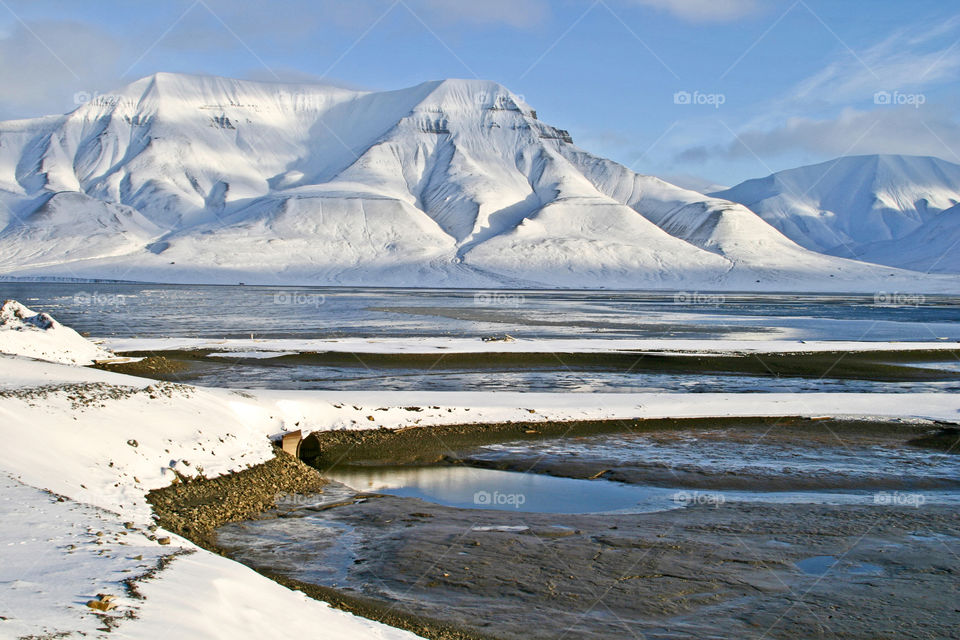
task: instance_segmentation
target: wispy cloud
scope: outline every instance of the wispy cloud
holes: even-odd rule
[[[759,11],[761,7],[759,0],[625,0],[626,3],[643,6],[667,12],[683,20],[693,22],[720,22],[736,20]]]
[[[836,104],[871,98],[874,92],[885,90],[890,91],[922,88],[955,80],[960,72],[960,47],[956,44],[960,33],[960,16],[937,24],[915,25],[909,29],[901,29],[855,56],[845,54],[827,65],[820,71],[797,84],[789,93],[784,101],[818,102]]]
[[[960,77],[960,20],[960,16],[936,23],[920,22],[895,31],[880,41],[857,52],[843,51],[821,69],[756,109],[750,118],[736,128],[736,136],[722,136],[723,142],[702,142],[685,147],[675,155],[674,161],[683,164],[704,164],[712,161],[775,157],[801,153],[830,157],[847,154],[896,153],[937,156],[953,161],[960,161],[960,127],[954,105],[955,93],[951,88]]]

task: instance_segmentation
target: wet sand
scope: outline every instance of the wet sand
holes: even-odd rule
[[[300,457],[322,471],[336,465],[367,464],[441,464],[468,461],[484,467],[486,463],[470,456],[480,447],[491,444],[513,442],[534,442],[554,438],[569,439],[607,434],[639,435],[647,434],[666,439],[691,434],[750,445],[763,441],[803,447],[844,444],[861,447],[878,444],[901,446],[913,441],[921,447],[932,437],[943,431],[944,426],[926,421],[892,421],[821,419],[793,416],[744,418],[740,417],[584,420],[557,422],[524,422],[448,425],[418,428],[315,432],[302,442]],[[549,460],[537,455],[537,472],[550,472],[570,477],[591,477],[607,468],[602,460],[582,469],[568,460],[562,468],[548,469]],[[502,462],[504,468],[527,471],[530,463],[520,456]],[[931,441],[929,446],[940,446]]]
[[[750,354],[708,355],[621,351],[590,353],[537,352],[418,353],[375,353],[323,352],[282,355],[268,359],[223,355],[211,358],[217,352],[209,349],[189,349],[185,350],[120,352],[122,356],[151,358],[145,365],[105,365],[112,370],[161,379],[189,377],[191,373],[226,365],[257,367],[304,365],[322,368],[361,367],[366,370],[392,371],[403,370],[426,372],[435,371],[592,371],[675,374],[726,374],[742,376],[780,377],[896,382],[960,380],[960,372],[951,371],[949,366],[957,361],[953,353],[940,350],[902,350],[855,352],[836,351],[780,354]],[[942,369],[935,366],[939,363],[945,365]]]
[[[674,511],[635,515],[553,515],[453,509],[388,495],[319,512],[323,520],[348,527],[357,540],[349,557],[325,557],[324,540],[311,535],[311,525],[287,536],[287,543],[296,546],[298,535],[307,536],[312,552],[282,574],[310,582],[310,563],[344,562],[350,577],[336,587],[339,592],[375,599],[408,616],[440,617],[445,623],[478,637],[517,638],[804,638],[827,637],[888,638],[953,638],[959,623],[960,516],[949,508],[873,507],[750,504],[698,505]],[[226,545],[233,557],[257,567],[269,556]],[[318,517],[308,509],[284,517]],[[277,571],[269,560],[260,568]]]
[[[408,497],[363,495],[332,482],[324,505],[290,504],[273,513],[271,519],[229,525],[218,531],[218,545],[234,558],[295,585],[319,584],[317,596],[339,598],[365,615],[401,618],[408,625],[427,620],[426,637],[524,638],[954,638],[960,621],[960,516],[953,506],[888,504],[850,505],[747,503],[743,502],[697,503],[657,513],[556,514],[452,508]],[[567,442],[600,433],[640,432],[669,446],[692,433],[709,442],[747,447],[761,440],[774,447],[835,447],[838,436],[849,450],[868,457],[875,447],[913,447],[906,442],[941,433],[940,425],[789,418],[774,420],[685,421],[661,420],[626,426],[620,421],[525,425],[472,425],[391,432],[339,432],[324,434],[313,443],[314,462],[359,465],[391,463],[480,465],[475,452],[492,443],[567,435]],[[651,468],[616,460],[575,463],[558,456],[531,458],[510,454],[490,465],[556,475],[650,483]],[[708,472],[669,475],[669,485],[717,491],[722,487],[797,489],[797,477]],[[846,482],[852,489],[905,488],[893,478],[877,483],[867,476]],[[827,472],[803,485],[813,491],[838,484]],[[597,476],[599,462],[615,466]]]

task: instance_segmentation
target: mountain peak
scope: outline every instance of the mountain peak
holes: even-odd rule
[[[523,98],[512,92],[506,87],[494,81],[475,79],[461,79],[453,78],[425,83],[418,86],[429,87],[430,91],[419,105],[421,109],[437,108],[446,111],[463,111],[494,110],[515,111],[529,116],[535,113]]]

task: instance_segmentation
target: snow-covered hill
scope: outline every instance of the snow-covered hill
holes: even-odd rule
[[[445,286],[570,286],[575,287],[854,290],[960,290],[957,278],[929,278],[919,285],[914,274],[823,255],[798,246],[745,207],[638,174],[575,147],[568,133],[541,122],[529,105],[497,83],[468,80],[429,82],[399,91],[359,92],[317,85],[291,85],[161,73],[140,80],[108,96],[100,96],[67,115],[0,123],[0,253],[0,274],[125,279],[175,282]]]
[[[929,157],[890,155],[841,157],[833,161],[775,173],[765,178],[751,180],[712,195],[744,204],[795,242],[814,251],[923,271],[960,273],[957,261],[944,253],[960,239],[957,223],[939,219],[943,213],[960,202],[960,165]]]

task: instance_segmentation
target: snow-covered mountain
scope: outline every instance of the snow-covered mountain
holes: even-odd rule
[[[711,195],[744,204],[795,242],[815,251],[922,271],[959,272],[957,260],[943,253],[960,243],[960,225],[939,217],[960,202],[960,166],[932,157],[889,155],[843,157],[829,162],[779,172],[764,178],[749,180],[729,189]]]
[[[862,247],[860,256],[862,260],[884,264],[895,264],[904,268],[933,273],[960,273],[960,204],[936,215],[910,233],[897,239],[868,244]]]
[[[497,83],[468,80],[429,82],[398,91],[361,92],[316,85],[291,85],[161,73],[140,80],[108,96],[100,96],[66,115],[0,123],[0,274],[108,278],[176,282],[430,286],[572,286],[576,287],[855,290],[917,290],[916,274],[823,255],[797,245],[744,206],[683,189],[577,149],[567,132],[541,122],[531,107]],[[922,287],[930,290],[960,290],[958,279],[929,278]]]

